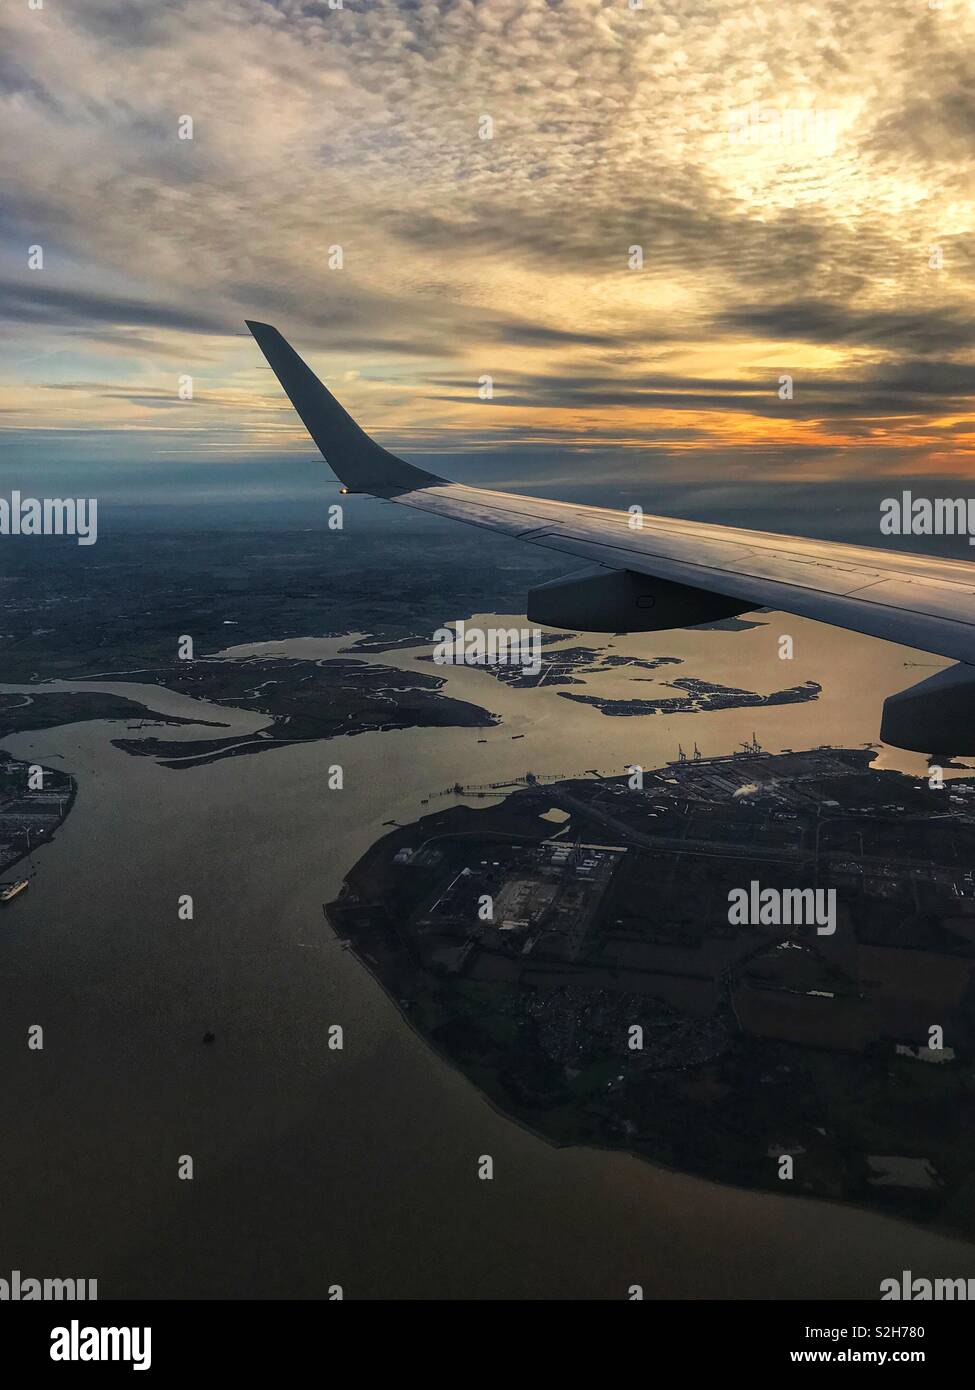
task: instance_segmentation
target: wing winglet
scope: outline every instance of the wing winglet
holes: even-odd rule
[[[325,459],[343,484],[351,491],[387,496],[445,483],[443,478],[409,464],[380,446],[359,427],[275,327],[264,323],[245,320],[247,326],[309,433]]]

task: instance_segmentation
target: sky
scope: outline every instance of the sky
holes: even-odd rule
[[[975,7],[966,0],[789,3],[670,0],[47,0],[5,0],[0,13],[0,477],[4,486],[74,492],[120,502],[315,497],[314,450],[242,324],[247,316],[277,325],[363,425],[388,447],[461,479],[551,495],[650,498],[697,491],[720,509],[748,491],[826,488],[836,500],[947,477],[957,489],[975,460],[975,218]]]

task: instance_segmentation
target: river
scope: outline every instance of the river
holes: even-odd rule
[[[336,1283],[351,1297],[623,1297],[635,1282],[651,1297],[876,1297],[880,1280],[906,1269],[931,1276],[975,1276],[975,1246],[904,1222],[838,1205],[727,1188],[604,1150],[553,1147],[495,1111],[462,1075],[424,1045],[359,961],[335,943],[321,909],[388,819],[407,822],[453,799],[420,802],[444,787],[550,772],[619,771],[630,761],[654,767],[697,743],[705,755],[730,751],[754,730],[765,748],[862,745],[877,738],[882,696],[931,673],[904,668],[918,653],[775,614],[747,632],[678,632],[614,640],[616,654],[681,656],[688,664],[639,674],[666,680],[680,674],[766,691],[815,679],[825,688],[815,703],[694,715],[612,718],[560,698],[555,687],[512,691],[479,669],[435,668],[403,650],[366,657],[381,664],[447,676],[445,692],[502,714],[496,729],[411,729],[287,747],[174,772],[111,746],[127,726],[105,720],[16,735],[2,744],[14,756],[53,763],[78,777],[77,804],[52,843],[37,851],[35,885],[1,919],[3,1057],[0,1245],[6,1265],[37,1276],[98,1277],[100,1296],[230,1297],[319,1296]],[[106,676],[80,685],[143,699],[160,713],[225,721],[244,737],[267,720]],[[564,689],[638,699],[667,692],[630,681],[630,667]],[[327,658],[350,644],[348,637],[269,644],[231,652]],[[175,741],[224,736],[221,730],[179,727],[143,731]],[[879,764],[919,772],[924,760],[885,749]],[[795,659],[778,660],[777,636],[794,635]],[[44,1026],[44,1051],[27,1050],[27,1028]],[[343,1025],[345,1049],[328,1050],[328,1027]],[[494,1181],[477,1178],[481,1154],[494,1156]],[[193,921],[178,918],[179,895],[193,895]],[[328,790],[328,768],[343,766],[344,789]],[[193,1181],[177,1177],[182,1155],[193,1157]]]

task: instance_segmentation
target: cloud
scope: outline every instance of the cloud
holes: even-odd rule
[[[107,292],[99,293],[57,288],[43,283],[16,282],[0,280],[0,317],[12,322],[49,324],[57,327],[92,326],[101,323],[172,329],[190,333],[230,332],[230,322],[221,314],[124,298]]]
[[[770,339],[876,347],[886,351],[943,352],[975,347],[975,305],[964,311],[937,305],[911,312],[892,310],[872,310],[829,301],[799,300],[770,305],[754,305],[726,310],[718,316],[718,326],[725,330]]]
[[[9,328],[0,356],[4,409],[44,427],[152,432],[154,412],[169,415],[175,362],[199,379],[198,406],[185,430],[192,445],[233,416],[242,446],[301,448],[301,435],[241,329],[244,316],[275,321],[382,436],[484,450],[489,440],[524,449],[535,439],[579,445],[587,432],[625,452],[659,439],[676,467],[738,468],[738,448],[843,471],[866,440],[892,467],[944,465],[949,444],[964,466],[970,432],[944,417],[971,412],[975,271],[970,199],[975,121],[969,67],[974,23],[965,6],[889,0],[883,16],[841,0],[794,7],[661,0],[638,11],[614,0],[346,0],[340,11],[318,0],[86,0],[85,5],[9,10],[10,56],[0,59],[0,173],[6,194],[0,232],[0,315]],[[474,385],[484,373],[498,380],[497,409],[475,413]],[[780,371],[795,373],[797,395],[787,409],[774,393]],[[100,394],[38,388],[87,380],[105,383]],[[26,270],[26,246],[45,246],[45,271]],[[193,119],[193,140],[178,138],[184,117]]]
[[[877,416],[888,417],[891,430],[899,418],[910,415],[927,416],[932,408],[971,411],[975,416],[975,380],[969,365],[948,360],[917,359],[857,367],[853,373],[799,372],[792,378],[793,397],[781,398],[779,373],[759,378],[713,378],[653,372],[636,374],[624,381],[613,375],[515,374],[492,381],[493,406],[539,410],[622,409],[644,412],[649,420],[657,412],[743,412],[757,417],[842,420],[846,429],[859,418],[875,427]],[[474,383],[460,376],[436,378],[434,383],[450,388],[450,393],[434,397],[443,400],[471,399]]]

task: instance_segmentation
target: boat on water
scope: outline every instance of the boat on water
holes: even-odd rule
[[[10,901],[20,893],[29,887],[29,879],[22,879],[14,881],[0,883],[0,904],[4,904]]]

